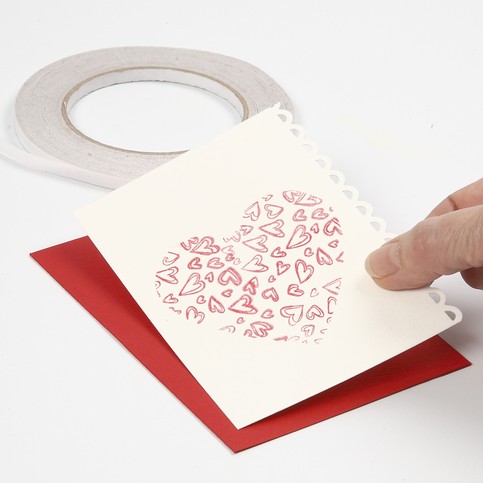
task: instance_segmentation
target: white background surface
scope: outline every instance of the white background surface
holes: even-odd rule
[[[377,482],[477,482],[483,479],[483,293],[467,288],[457,275],[437,283],[447,292],[449,302],[463,309],[464,322],[443,334],[446,340],[473,362],[473,366],[234,456],[119,344],[28,257],[28,253],[84,234],[71,212],[103,195],[107,190],[30,171],[0,159],[0,211],[3,224],[0,255],[0,482],[246,482],[284,481]],[[62,57],[97,48],[126,45],[155,45],[203,49],[237,57],[260,67],[282,84],[294,103],[296,120],[346,175],[348,184],[358,187],[362,198],[375,206],[375,214],[386,218],[390,232],[407,230],[447,194],[483,175],[483,7],[479,1],[404,2],[370,1],[227,2],[101,1],[41,1],[2,0],[0,11],[0,138],[15,143],[12,119],[15,94],[22,82],[39,68]],[[158,149],[195,145],[237,122],[235,111],[205,94],[177,86],[148,87],[98,93],[98,104],[87,98],[75,111],[76,122],[91,134],[114,143],[116,137],[132,147],[150,149],[159,139]],[[114,109],[131,91],[139,102],[126,104],[125,120]]]

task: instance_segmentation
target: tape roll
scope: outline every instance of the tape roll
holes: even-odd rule
[[[204,89],[223,98],[236,108],[242,120],[278,103],[285,110],[294,111],[287,95],[275,81],[257,67],[237,59],[209,52],[173,48],[151,47],[123,47],[91,51],[66,58],[49,65],[37,72],[23,85],[18,94],[15,105],[16,132],[21,143],[31,154],[23,152],[12,146],[1,146],[0,150],[5,156],[32,167],[98,185],[114,188],[159,166],[183,152],[143,152],[124,149],[104,144],[83,134],[70,122],[69,111],[77,101],[95,90],[121,83],[141,81],[158,81],[179,83]]]

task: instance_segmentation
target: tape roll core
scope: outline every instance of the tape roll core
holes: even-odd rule
[[[69,172],[71,177],[84,180],[85,171],[89,171],[89,183],[99,175],[99,182],[93,183],[113,187],[135,178],[168,161],[185,151],[167,152],[142,152],[108,145],[89,137],[76,128],[69,117],[70,109],[83,97],[98,89],[129,82],[155,81],[178,83],[199,88],[217,95],[232,105],[239,113],[242,121],[255,114],[279,102],[282,109],[292,111],[290,100],[278,84],[266,74],[254,66],[240,60],[208,52],[182,49],[155,47],[121,47],[87,52],[63,59],[43,68],[31,77],[20,89],[15,103],[16,129],[19,140],[28,151],[56,161],[64,167],[58,172]],[[72,175],[78,168],[78,176]],[[72,165],[67,170],[65,163]],[[55,171],[50,164],[49,171]]]

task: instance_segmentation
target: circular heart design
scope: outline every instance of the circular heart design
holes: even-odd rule
[[[216,240],[211,236],[194,236],[179,243],[178,248],[161,255],[162,265],[156,273],[155,287],[160,300],[174,314],[195,325],[255,339],[268,339],[278,342],[320,343],[332,319],[342,284],[343,242],[343,231],[332,207],[326,206],[321,198],[301,191],[289,190],[277,195],[268,195],[250,204],[242,214],[240,226],[231,236]]]

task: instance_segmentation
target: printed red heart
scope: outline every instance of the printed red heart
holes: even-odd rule
[[[260,226],[259,229],[264,232],[272,236],[278,237],[280,237],[278,238],[286,236],[282,230],[284,223],[282,220],[277,220],[270,223],[263,225]]]
[[[201,291],[205,288],[206,284],[200,280],[200,275],[197,273],[192,273],[179,293],[180,296],[192,295],[197,293]]]
[[[287,293],[290,295],[299,297],[300,296],[304,295],[305,292],[302,290],[300,288],[297,284],[290,284],[287,290]]]
[[[252,272],[264,272],[268,270],[268,266],[263,264],[262,261],[263,259],[261,255],[255,255],[247,264],[242,267],[242,269]]]
[[[258,337],[265,337],[267,336],[269,331],[273,330],[273,325],[268,323],[269,322],[257,321],[259,322],[254,322],[249,325],[252,329],[254,334]]]
[[[172,293],[169,293],[163,300],[163,302],[166,303],[170,304],[179,302],[179,299],[175,298]]]
[[[267,289],[262,292],[262,297],[267,300],[268,299],[270,299],[276,302],[279,300],[279,296],[275,288],[272,287]]]
[[[271,256],[277,258],[282,258],[286,256],[287,254],[287,253],[281,250],[280,247],[277,247],[272,251]]]
[[[224,313],[225,309],[222,303],[213,296],[211,296],[209,300],[208,305],[209,310],[213,313],[217,312],[218,313]]]
[[[253,298],[248,295],[244,294],[235,302],[229,307],[229,311],[230,310],[237,313],[248,314],[254,314],[259,311],[252,305]]]
[[[316,208],[312,213],[312,218],[317,220],[321,220],[326,219],[329,215],[329,214],[325,212],[324,208]]]
[[[307,310],[306,315],[307,319],[311,321],[314,320],[315,316],[320,318],[324,316],[324,313],[322,309],[316,305],[313,305]]]
[[[170,267],[170,268],[156,272],[156,277],[162,281],[166,282],[170,284],[174,284],[178,283],[178,278],[177,280],[176,275],[178,272],[178,268],[176,267]]]
[[[285,264],[281,261],[277,261],[276,265],[277,271],[277,275],[279,275],[279,276],[286,272],[290,268],[290,264]]]
[[[179,254],[172,252],[168,252],[168,253],[163,259],[163,265],[168,266],[173,264],[179,258]]]
[[[244,218],[248,218],[252,220],[253,221],[257,221],[260,215],[260,207],[258,202],[255,202],[246,209],[245,212]]]
[[[286,247],[288,249],[292,249],[301,247],[305,245],[311,241],[312,237],[306,230],[305,225],[298,225],[293,232],[291,237]]]
[[[249,234],[253,230],[253,226],[249,225],[241,225],[240,227],[240,231],[244,236]]]
[[[267,240],[267,236],[265,235],[261,235],[257,237],[255,237],[255,238],[243,241],[243,244],[256,251],[259,252],[263,253],[268,251],[268,250],[265,244]]]
[[[243,291],[247,291],[248,292],[252,295],[254,295],[256,294],[256,290],[259,286],[259,283],[257,277],[254,277],[246,283],[243,287]]]
[[[321,265],[331,265],[333,264],[333,260],[332,258],[327,252],[320,248],[317,248],[316,256],[317,262]]]
[[[305,210],[303,209],[298,209],[294,214],[292,218],[294,220],[292,221],[302,222],[307,220],[307,218],[305,214]]]
[[[196,254],[203,255],[208,255],[216,253],[220,251],[220,247],[214,243],[214,239],[208,236],[204,236],[195,247],[191,249],[191,252]]]
[[[241,214],[241,218],[249,221],[234,223],[235,229],[228,229],[229,237],[216,237],[208,235],[194,236],[178,244],[183,250],[160,253],[161,266],[155,273],[155,295],[170,318],[180,317],[193,324],[196,330],[218,330],[230,336],[254,339],[264,339],[278,343],[320,344],[334,314],[343,276],[343,236],[340,220],[330,205],[323,204],[324,196],[316,196],[301,190],[287,190],[280,194],[266,195],[267,199],[245,204],[249,207]],[[320,226],[313,220],[324,220]]]
[[[201,269],[202,267],[201,263],[200,262],[200,258],[198,257],[194,257],[188,264],[188,268],[191,269]]]
[[[218,281],[221,285],[225,286],[229,284],[230,283],[232,283],[237,286],[241,284],[242,280],[242,278],[238,271],[234,268],[232,267],[228,267],[227,269],[220,273],[218,277]]]
[[[214,257],[208,261],[207,266],[208,268],[217,269],[224,267],[224,263],[222,262],[221,261],[219,257]]]
[[[335,232],[342,236],[342,230],[341,232],[340,224],[338,218],[334,217],[327,221],[323,229],[324,233],[328,236],[333,236]]]
[[[290,325],[294,325],[298,323],[302,319],[303,313],[303,305],[296,305],[294,306],[287,306],[283,307],[280,311],[280,313],[283,317],[287,318]]]
[[[267,204],[263,206],[267,213],[267,217],[270,219],[273,219],[279,216],[283,211],[283,207],[271,204]]]
[[[204,321],[205,315],[205,314],[197,309],[196,307],[190,306],[186,309],[186,319],[189,321],[193,321],[199,324]]]
[[[298,259],[295,264],[295,268],[298,280],[299,280],[300,284],[302,284],[310,279],[314,272],[314,267],[311,265],[306,263],[303,259]]]
[[[301,329],[302,332],[304,332],[306,337],[310,337],[314,334],[315,330],[315,326],[312,324],[306,324],[308,325],[304,325]]]

